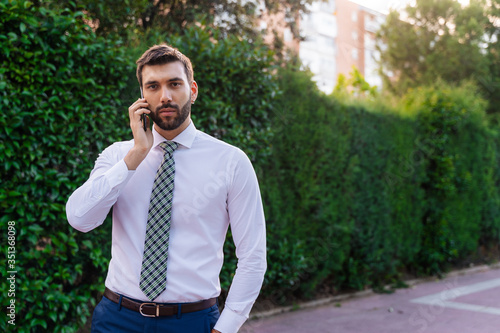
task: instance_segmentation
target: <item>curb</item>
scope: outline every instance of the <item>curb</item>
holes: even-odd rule
[[[279,307],[271,310],[252,313],[251,312],[248,321],[271,317],[280,314],[300,310],[319,307],[342,301],[366,297],[377,294],[372,289],[368,289],[362,291],[338,295],[324,298],[289,306]],[[411,287],[422,283],[436,281],[452,277],[473,274],[487,271],[495,269],[500,269],[500,262],[489,265],[485,265],[453,271],[446,274],[441,278],[433,276],[404,281],[404,283]]]

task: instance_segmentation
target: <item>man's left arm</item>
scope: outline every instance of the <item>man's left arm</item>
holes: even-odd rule
[[[238,151],[234,167],[231,171],[230,183],[227,201],[231,230],[238,260],[237,268],[226,300],[224,309],[214,329],[223,333],[236,333],[247,319],[251,309],[260,291],[267,265],[266,260],[266,235],[265,220],[260,192],[256,175],[249,159],[242,152]]]

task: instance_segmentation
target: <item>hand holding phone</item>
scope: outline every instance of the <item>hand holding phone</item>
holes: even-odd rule
[[[149,152],[153,145],[154,139],[152,131],[148,130],[149,124],[149,119],[146,115],[150,112],[149,105],[145,100],[141,90],[141,98],[136,101],[128,108],[130,123],[130,127],[132,131],[134,147],[138,149],[131,149],[124,158],[124,160],[129,170],[136,170],[137,168],[142,162]],[[141,131],[141,126],[144,130],[144,132]],[[139,114],[139,120],[137,117]]]

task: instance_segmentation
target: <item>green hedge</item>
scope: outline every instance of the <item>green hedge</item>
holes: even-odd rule
[[[0,157],[2,161],[0,195],[1,214],[0,221],[2,231],[6,233],[8,220],[15,222],[16,235],[15,254],[17,275],[15,295],[17,312],[15,329],[19,332],[69,332],[80,326],[90,314],[89,310],[103,277],[100,273],[108,267],[104,253],[109,252],[109,242],[103,233],[85,235],[70,228],[66,222],[65,205],[68,196],[88,175],[90,165],[100,151],[120,133],[111,120],[119,114],[119,92],[123,87],[121,78],[128,69],[123,50],[116,45],[97,37],[82,22],[82,13],[67,10],[58,12],[39,7],[25,1],[1,1],[0,6],[0,46],[2,53],[0,60],[0,103],[2,110],[0,138]],[[2,320],[0,329],[14,328]],[[7,282],[4,278],[1,283],[2,290],[7,290]],[[3,298],[2,306],[6,306],[7,298]]]
[[[498,205],[497,178],[491,175],[498,167],[497,161],[498,153],[496,146],[497,136],[488,130],[485,115],[486,105],[469,85],[453,89],[443,85],[439,90],[435,87],[420,89],[413,94],[418,97],[408,96],[422,108],[417,117],[417,122],[420,136],[426,140],[422,146],[429,153],[426,160],[425,177],[420,185],[425,191],[426,205],[424,209],[422,243],[418,264],[426,273],[436,273],[451,262],[462,259],[483,245],[499,244],[499,217],[483,214]],[[485,224],[491,227],[487,234],[482,234],[481,230],[486,231]],[[489,238],[491,242],[479,242],[480,238]]]
[[[347,259],[352,220],[347,209],[353,178],[348,149],[352,136],[351,119],[342,111],[342,107],[329,98],[319,95],[309,76],[304,73],[283,72],[280,76],[283,91],[282,98],[278,101],[274,119],[274,132],[271,157],[263,168],[265,171],[261,180],[261,188],[265,199],[266,217],[268,229],[268,271],[263,294],[270,293],[271,297],[281,299],[290,291],[301,290],[312,292],[317,285],[334,272],[341,271],[343,262]]]
[[[262,183],[269,234],[269,270],[263,292],[264,296],[277,303],[288,301],[293,297],[308,297],[320,292],[333,292],[340,289],[379,288],[385,284],[398,281],[407,274],[441,274],[451,267],[480,254],[479,249],[497,249],[500,242],[499,202],[498,134],[489,129],[485,116],[486,104],[470,85],[455,88],[440,84],[410,92],[396,109],[385,107],[380,103],[352,103],[322,94],[311,83],[310,75],[286,70],[279,73],[283,94],[273,121],[272,157],[266,164]]]

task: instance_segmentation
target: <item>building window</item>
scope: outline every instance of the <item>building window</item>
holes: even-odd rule
[[[359,57],[358,50],[359,49],[353,48],[351,52],[352,53],[352,57],[354,60],[358,60]]]
[[[357,22],[358,18],[358,13],[355,11],[353,11],[351,15],[352,19],[353,22]]]
[[[291,30],[289,28],[285,28],[284,31],[284,41],[287,42],[291,42],[293,40],[293,36]]]

